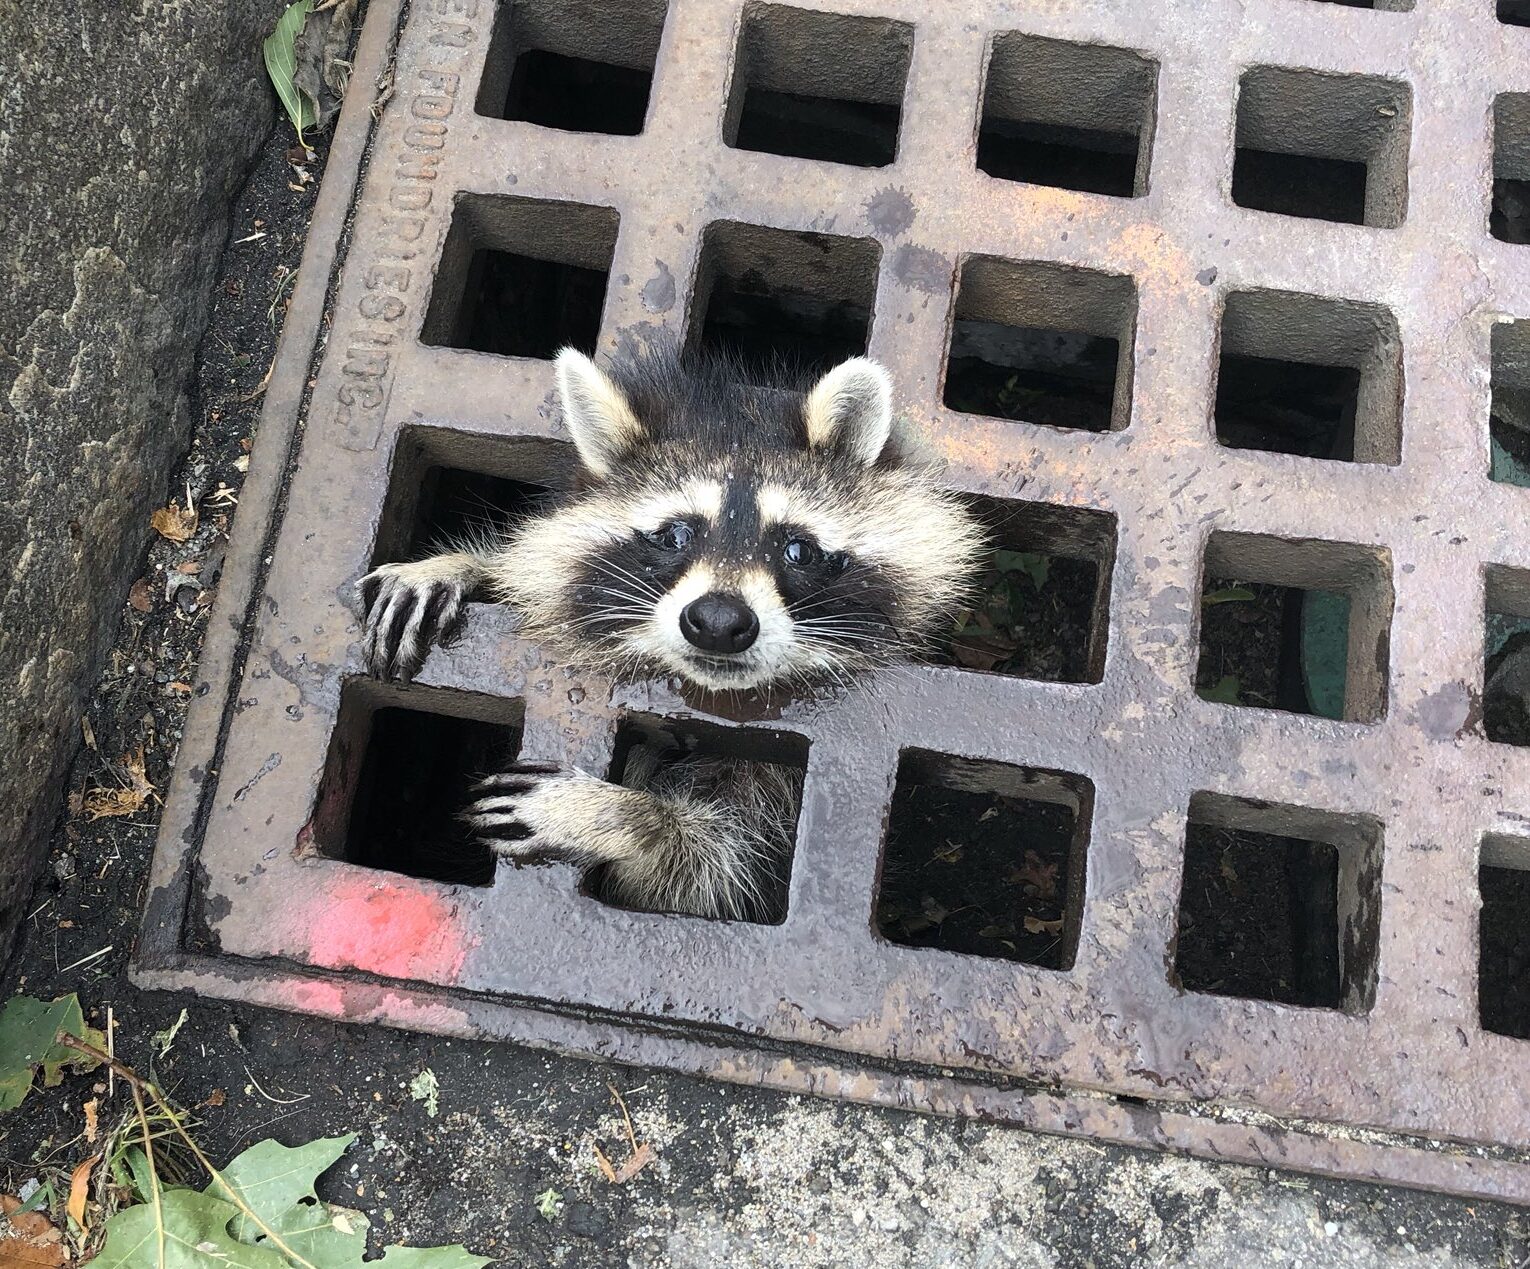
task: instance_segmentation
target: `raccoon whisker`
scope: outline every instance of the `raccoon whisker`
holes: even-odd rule
[[[806,614],[837,606],[844,605],[844,596],[837,594],[820,594],[819,597],[797,602],[788,608],[789,613],[794,619]]]
[[[634,608],[624,609],[612,608],[582,615],[559,624],[562,629],[575,629],[612,620],[644,621],[650,618],[652,614],[649,610]]]
[[[590,557],[588,563],[614,580],[628,582],[640,593],[655,600],[663,598],[663,592],[652,578],[645,578],[609,560],[598,557]]]
[[[841,640],[889,648],[895,648],[904,646],[901,642],[892,639],[869,628],[860,628],[833,626],[825,626],[809,630],[799,632],[799,638],[819,644],[832,643]]]
[[[861,619],[850,616],[823,616],[804,619],[796,623],[798,628],[809,631],[822,630],[858,630],[872,632],[885,633],[888,629],[887,622]]]

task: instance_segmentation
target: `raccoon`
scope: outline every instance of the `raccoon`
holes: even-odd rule
[[[417,562],[384,565],[361,579],[363,659],[373,674],[408,680],[434,643],[450,639],[475,591],[516,609],[523,633],[576,664],[620,681],[675,675],[697,687],[723,693],[837,682],[915,657],[941,622],[950,620],[984,550],[984,531],[959,496],[941,488],[908,429],[894,417],[889,377],[865,357],[845,361],[810,385],[779,375],[764,387],[750,382],[730,359],[652,352],[602,370],[578,351],[564,349],[554,363],[562,413],[582,469],[573,491],[492,539],[461,544]],[[758,921],[782,919],[801,774],[781,766],[700,756],[643,744],[626,758],[620,784],[542,764],[517,764],[482,781],[461,817],[480,842],[517,862],[557,857],[580,866],[600,897],[635,908]]]

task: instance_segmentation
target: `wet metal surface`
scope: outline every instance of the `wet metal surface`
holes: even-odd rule
[[[1496,320],[1530,317],[1528,249],[1489,237],[1495,95],[1530,84],[1530,32],[1497,23],[1489,0],[1431,0],[1406,13],[1293,0],[1169,0],[1157,5],[838,0],[827,7],[911,38],[895,161],[883,168],[803,160],[724,144],[736,121],[739,0],[670,0],[640,136],[566,132],[477,112],[513,53],[488,0],[414,0],[399,29],[392,95],[376,122],[356,93],[347,105],[276,371],[161,840],[138,979],[363,1021],[506,1038],[714,1075],[1196,1152],[1530,1201],[1530,1043],[1479,1026],[1477,862],[1486,836],[1500,861],[1530,866],[1530,749],[1490,743],[1480,733],[1485,606],[1530,617],[1530,491],[1489,481],[1490,339]],[[455,465],[545,483],[562,444],[549,361],[454,348],[452,308],[471,270],[462,241],[608,273],[598,346],[608,354],[702,326],[712,224],[828,234],[845,249],[783,257],[779,284],[830,295],[874,284],[868,345],[970,493],[1109,513],[1116,524],[1100,681],[1066,685],[929,667],[840,695],[729,712],[658,686],[622,689],[565,671],[516,637],[509,612],[476,607],[460,644],[434,655],[399,704],[522,727],[522,754],[607,771],[620,722],[631,713],[807,742],[806,783],[785,924],[729,924],[622,911],[582,896],[568,868],[500,869],[492,887],[448,887],[325,858],[324,814],[347,805],[366,730],[350,589],[378,551],[401,445],[436,445]],[[888,944],[870,932],[886,815],[904,749],[1081,776],[1094,788],[1075,959],[1064,971]],[[1196,815],[1338,847],[1344,1006],[1319,1010],[1180,991],[1171,975],[1186,823]],[[1349,690],[1342,721],[1206,702],[1193,690],[1202,572],[1350,595]],[[940,404],[959,275],[984,318],[1118,337],[1122,349],[1110,430],[1082,431],[956,413]],[[1300,360],[1332,347],[1362,372],[1354,463],[1219,446],[1210,419],[1223,326],[1240,354]],[[1010,65],[1126,68],[1126,103],[992,83],[1008,109],[1051,125],[1137,129],[1136,198],[995,179],[975,162],[985,83]],[[1246,146],[1368,163],[1363,224],[1280,215],[1233,203],[1234,148]],[[809,23],[764,5],[772,88],[800,61],[810,91],[883,100],[902,58],[866,51],[826,70]],[[576,45],[551,51],[616,61],[647,45],[654,5],[612,6],[636,24],[560,22],[561,0],[522,0],[526,27]],[[987,64],[996,35],[1011,33],[1134,53],[1105,60],[1040,51]],[[374,2],[353,83],[366,88],[383,64],[397,10]],[[368,137],[343,266],[332,266]],[[731,228],[729,250],[746,258],[766,236]],[[1026,286],[1063,269],[1078,285]],[[1142,58],[1157,68],[1144,106]]]

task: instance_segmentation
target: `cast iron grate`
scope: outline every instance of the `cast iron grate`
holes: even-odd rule
[[[914,0],[420,3],[373,0],[353,82],[368,94],[398,37],[388,99],[349,101],[278,361],[163,832],[138,968],[141,979],[356,1019],[518,1039],[627,1060],[1229,1157],[1530,1200],[1530,1105],[1502,1091],[1530,1085],[1523,884],[1530,808],[1530,491],[1504,461],[1528,425],[1530,281],[1516,233],[1530,55],[1512,3],[1175,0],[1148,6]],[[864,349],[893,369],[900,401],[999,531],[989,588],[933,665],[824,698],[720,702],[657,683],[619,689],[566,669],[517,636],[513,613],[482,603],[409,686],[362,680],[350,588],[373,563],[520,513],[571,479],[547,356],[563,341],[611,355],[661,338],[818,365]],[[454,779],[512,752],[617,778],[635,736],[714,746],[803,771],[796,844],[779,924],[711,922],[624,910],[561,866],[514,869],[455,857],[446,806]],[[1305,650],[1317,611],[1342,670],[1316,683]],[[1228,691],[1227,648],[1264,678]]]

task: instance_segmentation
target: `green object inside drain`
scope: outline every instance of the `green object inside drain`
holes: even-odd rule
[[[1342,719],[1344,712],[1350,601],[1345,594],[1312,589],[1303,595],[1302,610],[1301,651],[1303,677],[1309,705],[1313,713],[1331,719]]]
[[[1530,488],[1530,470],[1506,450],[1495,437],[1491,439],[1490,475],[1494,481]]]

